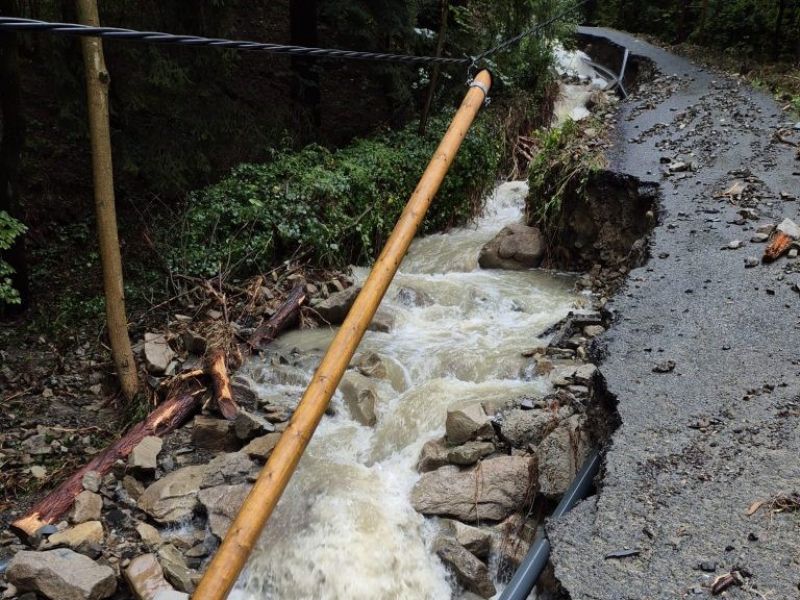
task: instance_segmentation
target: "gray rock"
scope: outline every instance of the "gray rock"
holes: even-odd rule
[[[85,550],[91,545],[101,544],[104,539],[104,532],[102,524],[98,521],[86,521],[52,535],[48,539],[48,547],[54,547],[65,546],[77,551]]]
[[[458,521],[447,519],[442,519],[442,525],[443,531],[447,534],[453,536],[456,541],[479,559],[484,560],[488,559],[491,549],[494,536],[492,532],[465,524]]]
[[[102,482],[102,478],[98,472],[94,471],[87,471],[84,475],[82,479],[82,487],[86,490],[93,492],[98,492],[100,488]]]
[[[387,333],[394,327],[395,319],[393,315],[383,310],[378,310],[373,319],[368,326],[368,330],[371,331]]]
[[[783,233],[789,237],[795,240],[800,239],[800,228],[795,222],[790,219],[786,218],[777,226],[777,230]]]
[[[88,490],[85,490],[77,495],[71,513],[70,520],[76,524],[100,519],[103,504],[101,496]]]
[[[177,590],[191,594],[194,590],[197,573],[188,567],[181,553],[172,544],[167,544],[158,549],[157,557],[166,578]]]
[[[338,325],[343,322],[354,302],[360,290],[357,286],[353,286],[343,291],[332,294],[327,299],[315,302],[312,302],[311,308],[327,323],[331,325]]]
[[[757,233],[752,236],[750,241],[753,243],[764,243],[768,241],[769,239],[769,234],[767,233]]]
[[[387,379],[389,375],[387,367],[381,357],[376,352],[368,352],[359,356],[355,364],[357,371],[366,377],[381,379]]]
[[[481,459],[491,454],[495,451],[495,445],[491,442],[470,441],[462,445],[449,449],[447,453],[447,461],[451,464],[463,466],[473,465]]]
[[[128,458],[128,465],[130,469],[146,472],[152,472],[158,467],[158,455],[162,448],[163,442],[160,438],[153,436],[146,436],[134,448]]]
[[[166,337],[162,334],[148,332],[145,333],[144,350],[144,355],[147,365],[148,371],[155,374],[164,373],[167,369],[174,358],[175,354],[168,344]]]
[[[197,495],[206,473],[206,467],[201,465],[183,467],[171,473],[149,486],[138,500],[138,507],[160,523],[175,523],[191,517],[198,505]]]
[[[474,522],[486,520],[501,520],[520,508],[532,483],[531,476],[532,458],[519,456],[503,456],[484,460],[477,469],[462,470],[454,466],[446,466],[434,471],[423,474],[412,491],[412,504],[418,512],[428,515],[449,516],[465,522]]]
[[[159,592],[175,592],[171,584],[165,579],[163,569],[154,554],[146,554],[133,558],[123,573],[126,582],[137,600],[154,600]]]
[[[433,300],[427,292],[410,287],[403,287],[398,290],[397,296],[397,300],[401,303],[407,306],[414,306],[416,307],[429,306],[433,304]]]
[[[163,543],[163,539],[159,531],[154,527],[148,523],[140,522],[135,527],[136,531],[143,542],[147,545],[156,547]]]
[[[265,462],[280,439],[281,433],[275,432],[254,439],[243,448],[242,452],[254,459]]]
[[[376,406],[378,399],[378,393],[375,384],[362,374],[352,371],[348,371],[341,380],[340,388],[346,404],[353,419],[366,426],[373,426],[377,423]]]
[[[234,431],[237,438],[243,441],[249,441],[264,434],[274,432],[275,428],[274,425],[265,419],[240,408],[234,421]]]
[[[231,523],[252,486],[248,484],[238,484],[236,485],[223,485],[201,490],[199,494],[199,500],[206,510],[209,526],[212,533],[221,540],[225,535]]]
[[[756,257],[746,257],[744,260],[744,264],[745,268],[753,268],[757,267],[760,263],[760,260]]]
[[[583,332],[586,336],[591,338],[596,337],[600,335],[605,332],[605,328],[600,325],[590,325],[583,328]]]
[[[515,223],[503,228],[497,235],[481,249],[479,257],[480,268],[489,269],[523,270],[538,267],[541,263],[544,253],[544,241],[541,233],[537,228]]]
[[[235,432],[234,422],[223,419],[218,419],[199,415],[193,420],[192,441],[196,447],[215,451],[230,451],[240,449],[241,443]]]
[[[430,440],[423,445],[417,465],[417,470],[421,473],[432,471],[447,464],[448,460],[448,450],[443,440]]]
[[[557,413],[544,409],[535,409],[531,410],[517,409],[510,410],[504,414],[500,427],[500,435],[508,443],[514,447],[525,450],[529,445],[538,445],[558,424],[561,420],[570,416],[573,411],[568,407],[561,407]]]
[[[124,475],[122,482],[122,487],[128,495],[131,501],[136,502],[143,493],[144,493],[145,487],[139,480],[129,475]]]
[[[492,582],[488,567],[475,556],[452,539],[440,538],[435,544],[435,551],[446,566],[452,570],[459,584],[468,590],[477,594],[484,598],[490,598],[496,594],[496,590]]]
[[[466,406],[448,409],[446,420],[446,434],[447,440],[450,444],[459,445],[474,439],[491,439],[494,433],[490,418],[480,403],[473,403]]]
[[[573,415],[547,436],[537,449],[536,454],[538,463],[539,481],[539,492],[551,498],[561,497],[568,488],[590,451],[590,442],[586,428],[586,417],[582,415]]]
[[[21,591],[33,591],[53,600],[99,600],[110,597],[116,589],[116,577],[113,569],[97,563],[85,556],[68,549],[56,549],[43,552],[22,551],[17,553],[11,561],[6,574],[6,579]]]

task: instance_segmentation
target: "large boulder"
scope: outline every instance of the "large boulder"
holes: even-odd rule
[[[551,433],[544,440],[537,449],[539,491],[550,498],[557,498],[565,493],[590,451],[590,442],[586,426],[586,417],[582,415],[574,415],[562,423]]]
[[[360,291],[359,287],[353,286],[345,290],[332,294],[326,299],[316,302],[312,302],[311,307],[323,321],[331,325],[338,325],[343,322],[354,302],[356,297]]]
[[[378,393],[374,382],[360,373],[352,371],[348,371],[341,380],[340,388],[346,404],[353,419],[366,426],[373,426],[377,423],[376,406],[378,399]]]
[[[474,522],[486,520],[500,521],[521,507],[531,484],[532,458],[520,456],[501,456],[485,460],[477,467],[467,470],[462,470],[454,466],[445,466],[435,471],[423,474],[412,491],[411,499],[414,507],[418,512],[428,515],[448,516],[466,522]]]
[[[568,407],[562,407],[556,412],[544,409],[525,410],[521,409],[513,409],[504,413],[500,428],[500,436],[508,443],[514,447],[524,449],[529,445],[537,445],[552,431],[558,426],[559,422],[572,414],[572,410]]]
[[[451,464],[463,466],[473,465],[481,459],[491,454],[495,451],[495,445],[491,442],[471,441],[461,445],[448,449],[447,454],[447,461]]]
[[[493,597],[496,593],[487,565],[454,540],[449,538],[439,538],[435,544],[435,551],[442,561],[454,574],[459,584],[466,589],[486,599]]]
[[[490,418],[480,403],[474,403],[464,406],[448,408],[445,425],[447,441],[454,445],[459,445],[474,439],[491,439],[494,433]]]
[[[537,267],[541,264],[545,249],[543,236],[538,228],[528,226],[518,223],[514,223],[505,227],[489,242],[481,250],[479,256],[479,264],[481,268],[490,269],[523,270]]]
[[[102,600],[112,595],[116,589],[117,582],[114,570],[110,567],[99,564],[87,557],[68,549],[56,549],[43,552],[23,551],[17,553],[11,561],[6,572],[6,579],[21,592],[33,591],[52,600]]]
[[[145,436],[133,449],[128,458],[128,465],[130,469],[146,472],[153,472],[158,466],[157,459],[163,445],[163,441],[158,437],[154,436]]]

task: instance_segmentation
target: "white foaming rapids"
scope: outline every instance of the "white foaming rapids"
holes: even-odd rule
[[[324,418],[273,516],[232,599],[245,600],[441,600],[459,597],[438,557],[430,550],[437,528],[436,520],[429,520],[416,513],[409,502],[410,492],[419,476],[415,467],[423,443],[442,434],[447,406],[457,402],[512,399],[525,394],[546,392],[545,381],[526,378],[520,351],[536,344],[538,332],[566,315],[572,303],[571,279],[537,271],[524,272],[480,270],[476,264],[480,248],[508,223],[521,220],[527,186],[523,181],[499,184],[488,200],[484,215],[472,226],[415,240],[380,308],[391,313],[396,321],[390,333],[368,332],[358,351],[374,351],[397,367],[393,382],[381,382],[377,425],[372,429],[352,421],[338,391],[332,402],[337,414]],[[333,335],[331,330],[289,332],[272,345],[284,355],[300,357],[300,366],[273,367],[252,361],[248,366],[250,376],[261,383],[261,395],[274,403],[298,398]],[[431,300],[424,306],[403,303],[398,296],[400,288],[412,288]],[[358,280],[368,275],[366,269],[355,269]]]

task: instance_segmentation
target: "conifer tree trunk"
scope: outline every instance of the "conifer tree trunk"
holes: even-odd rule
[[[84,59],[91,144],[92,148],[94,189],[99,244],[104,286],[108,335],[121,389],[125,397],[130,401],[138,392],[138,381],[135,363],[128,334],[124,298],[122,269],[116,217],[109,119],[108,92],[110,77],[105,67],[101,38],[83,37],[81,41]],[[80,22],[89,25],[100,25],[96,0],[76,0]]]

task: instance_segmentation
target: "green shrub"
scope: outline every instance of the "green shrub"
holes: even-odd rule
[[[334,152],[314,145],[297,152],[279,153],[270,163],[241,165],[220,183],[192,194],[183,225],[182,240],[171,257],[172,268],[185,273],[208,276],[223,272],[240,278],[262,271],[273,262],[301,252],[323,266],[342,267],[350,263],[363,264],[375,257],[382,247],[440,140],[452,114],[434,119],[425,138],[417,134],[415,125],[355,142]],[[494,182],[502,151],[495,126],[483,115],[473,125],[424,222],[423,232],[438,231],[465,221],[479,210],[483,197]]]
[[[0,251],[7,250],[11,248],[16,238],[26,231],[26,227],[17,220],[13,218],[6,212],[0,210]],[[13,268],[4,260],[0,257],[0,303],[15,304],[20,304],[20,299],[18,291],[12,286],[12,276],[14,272]]]

